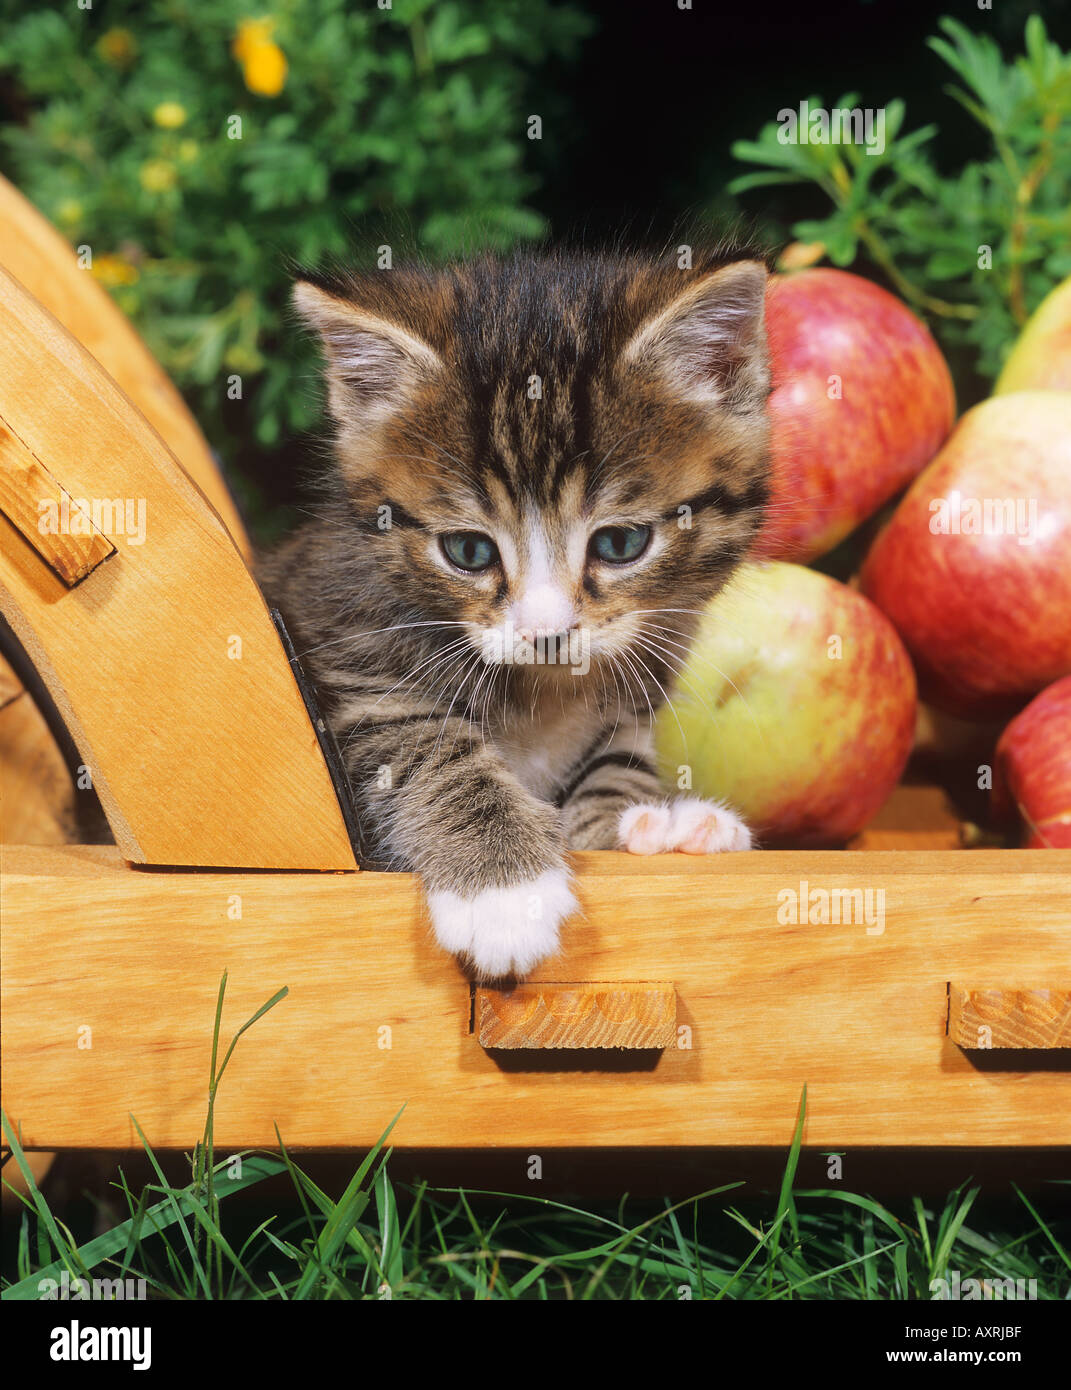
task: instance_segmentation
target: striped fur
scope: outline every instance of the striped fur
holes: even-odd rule
[[[747,553],[761,522],[768,492],[767,374],[763,312],[765,268],[754,259],[722,252],[698,259],[690,270],[640,257],[585,255],[489,258],[450,268],[312,277],[295,290],[297,308],[323,336],[337,462],[317,516],[263,562],[261,581],[282,610],[320,690],[379,861],[423,875],[439,940],[466,955],[482,977],[522,972],[555,947],[558,921],[571,910],[565,851],[619,847],[627,808],[662,801],[651,754],[651,721],[686,653],[698,613]],[[602,527],[649,527],[648,549],[633,563],[611,564],[591,552],[591,536]],[[498,561],[479,573],[461,571],[442,551],[442,535],[480,532],[497,545]],[[570,635],[584,639],[586,673],[535,659],[561,650]],[[671,813],[640,817],[649,844],[667,848]],[[715,848],[726,837],[694,829],[689,819],[688,844]],[[486,660],[491,637],[515,660]]]

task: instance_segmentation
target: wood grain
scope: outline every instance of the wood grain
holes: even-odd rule
[[[896,787],[870,823],[849,842],[848,849],[869,851],[888,850],[951,850],[961,847],[960,822],[946,792],[940,786],[901,784]]]
[[[0,711],[8,704],[22,696],[25,692],[22,682],[4,658],[0,654]]]
[[[662,1049],[676,1042],[676,999],[673,984],[646,982],[565,982],[551,985],[520,985],[510,990],[480,988],[475,991],[475,1030],[480,1046],[492,1049]]]
[[[9,272],[87,349],[154,428],[217,513],[243,556],[248,560],[252,551],[245,529],[205,439],[177,390],[120,310],[89,269],[82,269],[73,248],[10,183],[0,177],[0,265]]]
[[[21,1219],[21,1214],[25,1209],[20,1199],[20,1194],[32,1201],[29,1194],[29,1186],[23,1177],[21,1170],[12,1159],[4,1165],[3,1174],[4,1184],[0,1189],[0,1200],[6,1217],[14,1221]],[[56,1157],[54,1153],[36,1151],[25,1155],[27,1162],[36,1184],[40,1186],[54,1163]]]
[[[71,839],[76,830],[75,791],[62,756],[30,694],[24,691],[19,696],[0,705],[0,841],[34,845],[59,845]]]
[[[69,590],[5,518],[0,517],[0,607],[48,687],[92,777],[116,840],[129,860],[160,864],[325,869],[354,868],[354,857],[323,757],[267,608],[241,557],[219,519],[155,433],[91,356],[6,273],[0,269],[0,414],[32,453],[76,498],[130,499],[144,505],[144,537],[113,536],[118,553]]]
[[[562,954],[533,973],[527,983],[672,981],[677,995],[678,1040],[647,1067],[584,1067],[524,1066],[525,1054],[486,1051],[470,1033],[470,983],[432,939],[418,883],[409,875],[143,871],[127,868],[112,848],[1,848],[3,1104],[34,1147],[138,1147],[131,1112],[155,1146],[187,1149],[203,1129],[215,999],[224,968],[230,973],[221,1031],[226,1040],[284,984],[290,994],[240,1039],[218,1096],[215,1133],[220,1147],[274,1146],[276,1121],[287,1144],[331,1149],[373,1143],[405,1104],[390,1141],[404,1147],[550,1146],[787,1145],[807,1085],[806,1145],[1009,1146],[1071,1144],[1071,1072],[1058,1064],[1026,1069],[1022,1053],[966,1053],[947,1036],[948,981],[999,981],[1006,988],[1069,987],[1071,851],[752,853],[719,857],[577,855],[579,916],[564,927]],[[884,927],[871,936],[863,922],[794,925],[782,905],[803,881],[812,887],[883,890]]]
[[[966,1049],[1046,1049],[1071,1048],[1071,987],[1022,989],[951,984],[949,992],[949,1017],[948,1036],[958,1045]]]
[[[8,662],[0,654],[0,842],[7,840],[30,845],[61,845],[71,839],[76,829],[74,786],[61,753],[42,714]],[[15,1193],[28,1193],[28,1187],[17,1165],[10,1161],[3,1169],[2,1205],[13,1212],[21,1207]],[[46,1176],[56,1156],[48,1151],[28,1155],[29,1165],[37,1183]]]
[[[91,519],[0,418],[0,510],[68,587],[73,587],[98,565],[116,553],[115,547],[93,524]],[[42,504],[53,510],[57,526],[51,528],[49,513],[42,514]]]

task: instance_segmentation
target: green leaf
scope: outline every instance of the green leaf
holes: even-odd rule
[[[961,246],[957,249],[939,250],[929,257],[925,265],[925,272],[931,279],[944,280],[960,278],[968,275],[976,266],[976,257],[973,249]]]
[[[805,172],[777,172],[771,171],[765,173],[761,172],[740,176],[730,182],[728,186],[729,192],[734,194],[746,191],[751,188],[785,184],[797,184],[806,180],[808,176]]]
[[[849,216],[839,213],[823,221],[807,220],[794,223],[793,232],[797,239],[806,242],[823,242],[830,261],[839,268],[853,264],[858,251],[858,235]]]
[[[801,146],[793,143],[782,143],[777,140],[775,132],[772,138],[765,138],[759,142],[735,141],[729,149],[735,158],[748,162],[766,164],[776,167],[805,169],[807,164],[806,155],[801,152]],[[776,132],[777,127],[767,127],[767,129]]]

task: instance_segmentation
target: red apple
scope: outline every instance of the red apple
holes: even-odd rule
[[[916,663],[922,697],[949,713],[975,719],[1008,717],[1038,691],[1071,671],[1071,392],[1019,392],[987,400],[966,414],[934,462],[916,480],[872,546],[861,573],[862,589],[892,620]]]
[[[1027,848],[1056,847],[1071,848],[1071,675],[1049,686],[1009,723],[997,743],[993,798],[994,811],[1003,819],[1012,808],[1017,808],[1026,826],[1024,843]]]
[[[915,681],[911,663],[892,626],[875,607],[854,590],[818,572],[790,564],[746,565],[705,611],[670,705],[659,710],[655,726],[658,761],[667,786],[726,800],[744,816],[764,845],[816,845],[841,843],[867,824],[897,783],[912,745],[915,723]]]
[[[861,277],[836,269],[816,268],[771,278],[766,298],[773,387],[769,406],[772,428],[773,480],[771,516],[761,546],[761,554],[804,562],[828,551],[909,482],[933,458],[955,419],[954,389],[945,361],[927,328],[892,294]]]

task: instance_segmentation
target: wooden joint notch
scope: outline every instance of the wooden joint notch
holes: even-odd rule
[[[986,1050],[991,1048],[1038,1049],[1071,1048],[1071,987],[1015,988],[967,986],[949,983],[948,1036],[960,1047],[971,1050]]]
[[[489,1049],[574,1049],[589,1048],[665,1049],[676,1040],[676,995],[673,983],[643,981],[639,982],[563,982],[524,984],[507,991],[480,987],[475,990],[472,1024],[480,1045]]]
[[[44,561],[68,588],[73,588],[100,564],[116,553],[116,548],[96,526],[87,514],[4,421],[0,419],[0,509]]]

